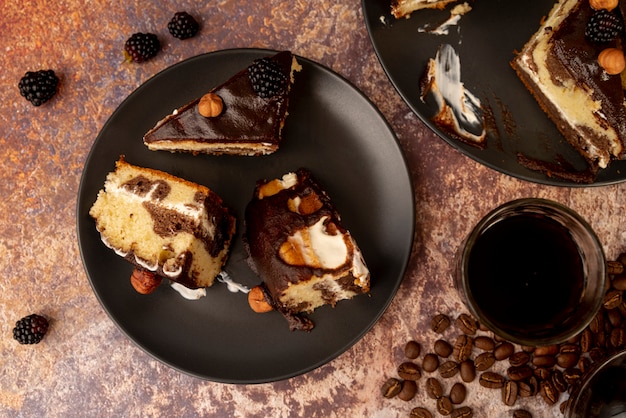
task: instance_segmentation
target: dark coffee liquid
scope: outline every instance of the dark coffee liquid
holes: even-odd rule
[[[468,272],[470,292],[484,315],[499,327],[513,335],[540,337],[550,333],[556,328],[565,328],[570,317],[581,301],[585,277],[580,253],[568,230],[557,222],[542,215],[530,214],[520,214],[503,220],[490,227],[476,241],[469,258]]]

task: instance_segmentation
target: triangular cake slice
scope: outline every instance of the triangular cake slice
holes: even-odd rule
[[[290,51],[282,51],[273,56],[257,59],[252,64],[206,94],[177,109],[158,122],[143,138],[145,145],[152,150],[214,154],[247,155],[263,155],[273,153],[278,149],[282,139],[281,132],[288,113],[289,94],[294,78],[294,71],[301,71],[301,66]]]
[[[562,134],[588,161],[592,170],[606,167],[612,158],[622,158],[626,139],[626,111],[620,74],[610,76],[598,63],[599,53],[606,48],[618,46],[620,39],[607,43],[594,42],[585,38],[585,28],[594,11],[587,0],[563,0],[556,4],[538,30],[511,63],[518,76]],[[612,13],[620,14],[619,8]]]

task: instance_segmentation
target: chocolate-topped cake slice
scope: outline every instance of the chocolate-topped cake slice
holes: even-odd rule
[[[523,83],[570,144],[578,150],[588,161],[592,170],[606,167],[613,158],[621,159],[624,154],[624,144],[626,140],[626,113],[624,92],[619,70],[609,69],[600,57],[601,53],[609,48],[613,48],[615,53],[620,54],[623,41],[623,18],[624,1],[619,1],[619,6],[611,10],[593,10],[589,0],[564,0],[557,3],[537,31],[513,60],[511,64]],[[622,27],[612,34],[611,28],[617,21]]]
[[[215,154],[250,155],[261,155],[273,153],[279,148],[282,138],[282,129],[288,113],[289,95],[295,72],[301,70],[301,66],[289,51],[282,51],[273,56],[258,59],[223,83],[212,89],[204,95],[179,108],[159,121],[143,138],[145,145],[152,150]]]
[[[301,169],[296,172],[286,174],[280,179],[258,182],[253,197],[245,211],[246,239],[253,267],[261,278],[273,301],[280,311],[294,313],[311,312],[318,307],[328,304],[333,306],[339,301],[369,292],[370,284],[370,274],[360,250],[352,236],[341,223],[340,216],[324,189],[315,181],[309,171]]]

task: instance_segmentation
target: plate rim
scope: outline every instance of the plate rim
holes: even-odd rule
[[[96,146],[103,138],[107,130],[114,124],[117,114],[123,110],[129,101],[156,82],[164,74],[197,60],[202,60],[214,55],[247,54],[267,55],[280,52],[276,49],[245,47],[243,48],[229,48],[216,50],[189,57],[160,70],[139,85],[121,101],[109,116],[98,132],[85,159],[80,179],[75,209],[76,213],[76,236],[83,268],[91,287],[101,307],[116,327],[138,348],[156,360],[180,372],[200,379],[223,383],[246,384],[260,384],[284,380],[310,372],[326,364],[340,356],[363,338],[379,321],[395,298],[406,274],[416,241],[416,203],[415,188],[406,157],[395,132],[380,110],[368,96],[342,75],[322,64],[294,53],[299,62],[305,62],[328,77],[335,78],[347,87],[351,92],[360,96],[377,115],[393,139],[392,143],[400,157],[410,192],[409,200],[411,204],[410,216],[411,220],[409,245],[402,257],[402,264],[397,278],[393,278],[394,282],[390,293],[383,305],[362,330],[335,350],[332,354],[297,370],[272,377],[233,379],[211,376],[183,367],[163,358],[129,332],[97,290],[90,273],[81,236],[82,225],[85,221],[81,215],[86,186],[86,176],[90,163],[95,156]]]

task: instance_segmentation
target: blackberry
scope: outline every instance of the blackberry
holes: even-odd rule
[[[16,326],[13,330],[13,338],[21,344],[37,344],[42,340],[48,329],[49,324],[46,318],[37,314],[32,314],[23,318],[16,322]]]
[[[618,37],[623,30],[623,23],[619,16],[605,9],[601,9],[594,12],[593,14],[587,23],[585,30],[585,36],[592,42],[604,43],[609,42]]]
[[[184,40],[192,37],[196,35],[199,29],[199,25],[193,16],[192,16],[186,12],[177,12],[168,23],[168,29],[171,35],[178,39]]]
[[[248,68],[249,78],[255,91],[259,97],[265,98],[269,98],[282,93],[287,86],[288,77],[279,64],[269,58],[256,59]]]
[[[56,93],[59,80],[54,71],[52,70],[40,70],[34,72],[28,70],[18,83],[20,94],[35,106],[39,106],[51,99]]]
[[[161,49],[160,43],[156,35],[151,33],[134,33],[131,37],[126,40],[124,47],[124,56],[127,61],[133,61],[139,63],[153,58]]]

